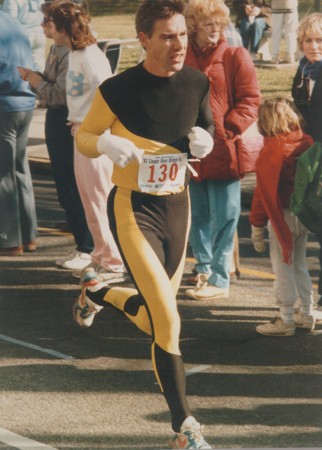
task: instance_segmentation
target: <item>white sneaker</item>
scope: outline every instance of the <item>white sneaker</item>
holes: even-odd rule
[[[86,268],[82,273],[80,282],[82,290],[80,295],[74,303],[73,308],[73,315],[74,319],[79,326],[84,327],[90,327],[92,324],[96,314],[101,311],[104,307],[95,303],[88,298],[86,294],[86,289],[89,289],[93,292],[95,292],[103,287],[106,287],[107,283],[100,283],[97,277],[96,271],[92,268]]]
[[[186,418],[181,427],[179,433],[176,433],[169,443],[170,449],[213,449],[205,440],[202,434],[203,427],[196,421],[194,417],[190,416]]]
[[[72,271],[72,277],[77,278],[81,278],[82,272],[88,268],[93,268],[97,273],[98,264],[96,264],[91,261],[85,267],[78,269]]]
[[[198,274],[198,280],[196,288],[187,289],[184,294],[192,298],[200,300],[206,299],[221,298],[229,298],[229,289],[222,288],[209,284],[208,283],[209,274]]]
[[[109,271],[103,267],[102,266],[98,266],[96,270],[97,270],[97,275],[99,280],[102,281],[108,282],[108,284],[113,284],[122,283],[130,280],[130,279],[129,275],[125,272],[115,272]]]
[[[63,258],[56,260],[56,265],[57,265],[63,268],[73,270],[82,270],[91,263],[91,255],[87,253],[82,253],[78,251],[75,251]]]
[[[259,325],[256,327],[256,331],[261,334],[268,336],[293,336],[295,333],[295,324],[293,321],[291,324],[287,324],[279,317],[275,317],[271,322],[264,324]]]

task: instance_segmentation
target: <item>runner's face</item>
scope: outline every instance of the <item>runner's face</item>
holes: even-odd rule
[[[146,59],[144,63],[144,68],[156,76],[167,77],[182,69],[185,57],[187,45],[187,30],[184,16],[180,14],[174,14],[172,17],[155,21],[152,35],[149,38],[143,31],[139,35],[140,40],[146,51]]]
[[[302,45],[303,47],[303,51],[308,60],[312,63],[322,60],[322,33],[312,32],[314,31],[308,31],[305,37]]]

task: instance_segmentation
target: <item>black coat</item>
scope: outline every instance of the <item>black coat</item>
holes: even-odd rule
[[[305,121],[305,131],[316,141],[322,141],[322,72],[318,77],[314,85],[311,97],[309,95],[308,84],[308,80],[301,81],[301,71],[299,67],[293,80],[292,91],[292,96],[295,104],[301,113]]]

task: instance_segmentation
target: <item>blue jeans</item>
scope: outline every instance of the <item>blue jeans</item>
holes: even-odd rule
[[[192,215],[192,221],[189,240],[194,256],[197,261],[196,268],[197,272],[210,274],[209,283],[222,288],[228,288],[230,283],[230,273],[234,242],[234,234],[236,230],[240,214],[241,192],[239,180],[229,180],[219,181],[209,180],[200,182],[190,181],[190,191]]]
[[[265,19],[261,18],[256,18],[253,23],[249,22],[248,18],[245,18],[240,21],[239,28],[243,43],[244,47],[250,50],[253,54],[258,52],[259,45],[264,32],[268,27],[265,21]]]
[[[0,203],[1,207],[0,222],[0,249],[4,248],[17,247],[34,241],[37,235],[37,227],[36,212],[32,180],[26,152],[26,148],[28,139],[28,132],[33,113],[33,111],[21,111],[19,112],[0,112]]]

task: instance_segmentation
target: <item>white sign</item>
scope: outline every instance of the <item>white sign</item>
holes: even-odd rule
[[[149,155],[143,155],[143,161],[139,167],[138,183],[139,187],[142,192],[161,192],[165,191],[170,192],[177,192],[179,187],[184,186],[187,161],[187,154],[177,153],[179,154]]]

